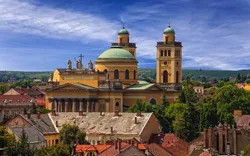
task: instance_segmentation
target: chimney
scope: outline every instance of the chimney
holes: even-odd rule
[[[134,124],[138,124],[137,119],[137,117],[133,118],[135,119]]]
[[[136,116],[140,117],[138,116],[141,116],[141,112],[137,112],[136,115]]]
[[[83,111],[79,111],[79,116],[83,116]]]
[[[113,133],[113,127],[111,127],[111,136]]]
[[[40,119],[40,113],[38,111],[37,115],[37,119]]]
[[[119,116],[119,111],[115,111],[114,116]]]
[[[117,151],[118,147],[118,140],[115,140],[115,148]]]
[[[119,138],[118,143],[119,143],[118,148],[120,152],[121,150],[121,140]]]
[[[30,113],[28,113],[27,116],[28,119],[32,118],[31,117]]]

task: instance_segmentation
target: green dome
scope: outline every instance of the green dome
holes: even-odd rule
[[[169,34],[175,34],[175,33],[174,29],[169,26],[169,27],[164,30],[164,33]]]
[[[116,58],[121,59],[125,58],[125,59],[127,58],[134,59],[134,56],[128,51],[119,46],[111,46],[110,49],[107,50],[102,53],[98,58],[99,59],[108,59],[112,58],[110,59],[114,58],[112,59]]]
[[[128,30],[127,30],[124,28],[120,30],[118,34],[129,34]]]

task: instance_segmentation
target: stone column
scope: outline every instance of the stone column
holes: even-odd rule
[[[57,101],[55,100],[53,101],[54,105],[54,108],[57,113]]]
[[[83,103],[82,99],[78,100],[80,101],[80,104],[79,111],[83,111]]]
[[[91,112],[92,112],[96,111],[94,109],[94,103],[95,105],[94,101],[92,102],[91,103]]]
[[[62,112],[62,100],[60,98],[58,101],[58,112]]]
[[[110,99],[108,98],[106,99],[105,100],[105,108],[106,106],[105,111],[108,112],[109,112],[109,103]]]
[[[76,104],[76,103],[75,99],[72,99],[72,112],[75,112]]]
[[[123,112],[123,94],[121,97],[120,108],[120,112]]]
[[[99,101],[95,102],[95,112],[98,112],[99,110],[99,106],[98,102]]]
[[[65,112],[68,112],[68,99],[65,99],[65,109],[64,107]]]
[[[86,110],[87,114],[89,112],[89,108],[90,102],[91,101],[87,100],[87,105]]]

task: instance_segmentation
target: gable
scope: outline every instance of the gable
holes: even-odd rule
[[[12,88],[5,93],[2,95],[22,95],[20,93],[15,90],[15,89]]]
[[[155,85],[154,85],[150,87],[145,90],[152,91],[162,91],[162,88],[159,87]]]
[[[96,88],[82,84],[78,83],[73,84],[71,83],[67,83],[62,85],[61,85],[54,88],[48,89],[48,91],[64,90],[92,90]]]
[[[18,127],[27,126],[31,126],[31,124],[21,116],[19,115],[17,116],[11,120],[6,123],[5,126],[10,127]]]

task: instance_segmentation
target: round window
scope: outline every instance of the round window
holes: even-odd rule
[[[165,65],[169,64],[165,61],[164,64]]]

